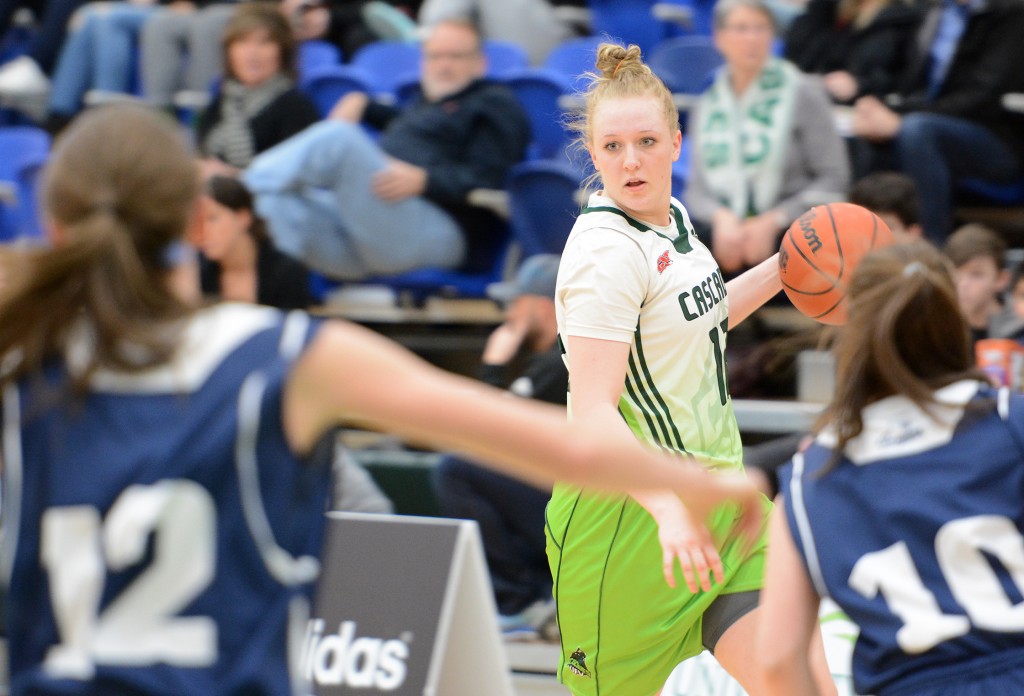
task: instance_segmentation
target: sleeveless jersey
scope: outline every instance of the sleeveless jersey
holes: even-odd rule
[[[561,258],[556,291],[556,311],[560,340],[566,348],[570,336],[619,341],[630,345],[626,378],[619,404],[619,412],[637,439],[674,453],[699,455],[713,467],[741,469],[741,442],[726,383],[725,362],[728,306],[724,282],[710,251],[696,238],[683,206],[671,200],[672,225],[658,229],[627,216],[611,199],[595,193],[576,221]],[[725,581],[691,595],[680,578],[677,589],[669,588],[663,576],[657,525],[648,512],[631,497],[598,494],[561,484],[555,486],[546,514],[547,545],[562,640],[560,679],[576,694],[655,693],[680,661],[702,651],[702,613],[721,594],[757,590],[762,584],[763,543],[747,554],[734,536],[735,505],[723,505],[707,523],[723,560]]]
[[[307,315],[247,305],[223,305],[199,311],[186,325],[179,350],[168,364],[136,374],[97,371],[84,397],[68,397],[61,391],[68,367],[51,366],[40,379],[9,386],[3,394],[3,443],[4,475],[2,568],[6,582],[12,694],[208,694],[291,694],[294,688],[289,654],[301,638],[310,582],[316,577],[330,468],[297,461],[286,441],[281,418],[282,391],[294,363],[317,328]],[[78,341],[67,351],[70,368],[87,343]]]
[[[931,418],[904,397],[890,397],[865,408],[863,434],[850,441],[834,470],[821,473],[832,456],[835,437],[827,430],[780,472],[788,524],[819,596],[830,596],[861,629],[853,654],[854,685],[859,694],[969,694],[972,682],[1002,670],[1019,686],[1024,661],[1024,397],[963,380],[936,393],[943,404]],[[985,693],[1018,693],[1014,687]]]

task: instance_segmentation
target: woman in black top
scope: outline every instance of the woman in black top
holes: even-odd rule
[[[215,297],[221,300],[256,303],[286,309],[306,308],[314,303],[307,269],[299,262],[283,254],[275,248],[268,235],[264,221],[254,213],[252,195],[238,179],[221,176],[214,176],[207,180],[202,201],[203,221],[199,242],[203,255],[201,262],[201,284],[204,295]]]

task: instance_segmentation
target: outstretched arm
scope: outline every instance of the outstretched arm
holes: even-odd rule
[[[384,338],[364,328],[342,322],[333,322],[323,327],[296,366],[285,391],[283,415],[286,432],[294,451],[306,452],[328,428],[343,422],[394,432],[404,438],[439,449],[456,450],[500,470],[541,485],[560,480],[607,489],[672,489],[678,493],[691,511],[702,518],[723,501],[733,499],[742,505],[752,535],[760,520],[758,494],[747,481],[739,477],[712,475],[695,465],[646,449],[628,434],[585,423],[567,423],[565,409],[522,399],[509,399],[503,392],[436,369]]]
[[[738,325],[783,288],[778,269],[778,254],[776,253],[739,276],[727,282],[726,286],[729,299],[729,326],[730,330]]]

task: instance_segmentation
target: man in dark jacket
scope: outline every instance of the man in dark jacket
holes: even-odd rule
[[[350,281],[426,267],[476,269],[490,264],[496,254],[494,232],[501,227],[493,216],[469,205],[466,198],[473,188],[502,188],[509,168],[523,157],[529,137],[528,119],[509,89],[483,79],[487,66],[479,35],[471,24],[452,21],[436,25],[424,43],[421,76],[422,97],[399,111],[370,104],[366,95],[350,95],[339,103],[328,120],[310,128],[254,159],[243,179],[257,197],[257,210],[268,222],[277,247],[327,276]],[[369,120],[384,129],[377,144],[356,121]]]
[[[1005,109],[1002,98],[1005,94],[1024,91],[1024,73],[1019,63],[1021,41],[1024,37],[1024,0],[944,0],[928,9],[896,92],[883,101],[870,96],[859,99],[854,108],[853,133],[874,146],[874,151],[860,147],[860,153],[872,158],[890,146],[898,168],[914,179],[922,201],[922,221],[926,237],[940,246],[952,228],[952,200],[955,181],[971,177],[1002,184],[1024,175],[1024,115]]]

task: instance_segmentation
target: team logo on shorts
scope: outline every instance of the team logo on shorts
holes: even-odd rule
[[[586,655],[579,646],[570,656],[567,665],[568,669],[573,673],[579,676],[591,678],[591,674],[585,663]]]
[[[658,258],[657,261],[657,269],[659,274],[661,274],[674,262],[669,258],[669,253],[666,249]]]

